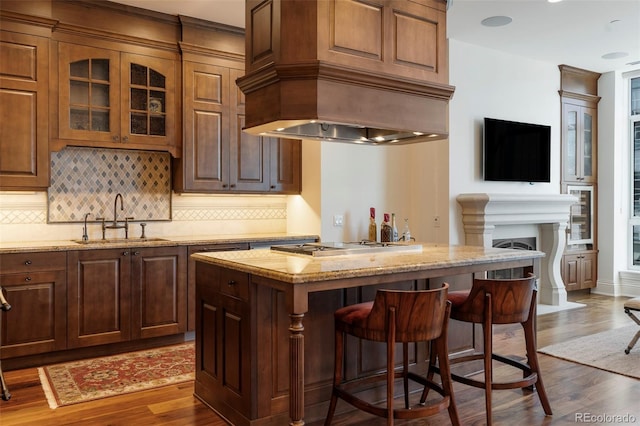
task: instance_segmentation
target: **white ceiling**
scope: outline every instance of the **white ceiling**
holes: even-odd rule
[[[549,3],[545,0],[451,0],[448,15],[448,38],[546,62],[569,65],[597,72],[622,71],[640,68],[640,0],[564,0],[558,3]],[[244,0],[116,0],[116,2],[176,15],[181,14],[244,28]],[[503,15],[512,18],[512,23],[502,27],[486,27],[479,24],[484,18]],[[627,56],[616,59],[603,59],[602,55],[615,52],[626,52]]]

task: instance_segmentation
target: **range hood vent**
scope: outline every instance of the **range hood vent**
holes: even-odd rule
[[[445,2],[440,0],[381,1],[378,6],[356,0],[246,0],[246,75],[236,81],[245,96],[245,131],[255,135],[377,145],[396,145],[448,138],[448,103],[455,89],[448,84]]]

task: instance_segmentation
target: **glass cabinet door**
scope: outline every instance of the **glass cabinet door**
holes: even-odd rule
[[[119,91],[119,54],[113,51],[70,44],[60,43],[59,50],[59,88],[60,92],[59,115],[59,131],[61,138],[94,141],[116,142],[119,138],[119,117],[120,111],[118,103]]]
[[[593,234],[594,230],[593,219],[593,214],[594,190],[593,186],[576,186],[567,186],[567,192],[577,197],[578,202],[570,207],[570,214],[567,244],[571,245],[578,244],[593,244]]]

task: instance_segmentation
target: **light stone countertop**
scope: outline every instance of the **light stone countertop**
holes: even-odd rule
[[[245,251],[197,253],[190,256],[195,260],[292,284],[313,282],[347,278],[364,277],[397,273],[445,269],[473,265],[541,258],[546,255],[539,251],[491,248],[476,246],[454,246],[439,244],[422,244],[422,251],[357,254],[315,257],[310,255],[278,252],[267,249]]]
[[[141,247],[184,246],[233,243],[266,243],[276,240],[280,242],[314,239],[318,239],[318,235],[304,234],[274,233],[263,233],[259,234],[217,235],[151,237],[147,239],[134,238],[126,239],[112,239],[102,243],[101,240],[92,240],[87,243],[80,243],[75,240],[27,241],[0,242],[0,254],[20,253],[50,251],[89,250],[128,247]]]

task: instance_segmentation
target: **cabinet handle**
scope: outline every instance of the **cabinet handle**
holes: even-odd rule
[[[117,142],[119,140],[119,136],[118,135],[114,135],[113,137],[112,135],[112,140],[113,142]]]
[[[125,251],[121,254],[124,256],[128,256],[129,254],[129,252],[127,251]]]
[[[125,136],[122,138],[124,143],[128,142],[129,139],[128,136]]]
[[[227,188],[229,186],[227,184],[223,184],[222,186],[223,188]]]
[[[29,276],[27,276],[25,279],[26,282],[29,282],[33,279]]]
[[[230,287],[232,287],[236,285],[236,282],[234,280],[230,280],[232,281],[229,281],[227,285]]]
[[[23,263],[26,265],[31,265],[32,263],[32,261],[31,260],[27,260]]]
[[[270,189],[274,189],[277,187],[275,185],[271,185],[270,188]]]
[[[235,184],[231,184],[230,187],[230,188],[234,188],[237,186]]]
[[[137,256],[141,253],[138,251],[137,251],[133,252],[134,257],[135,256]]]

